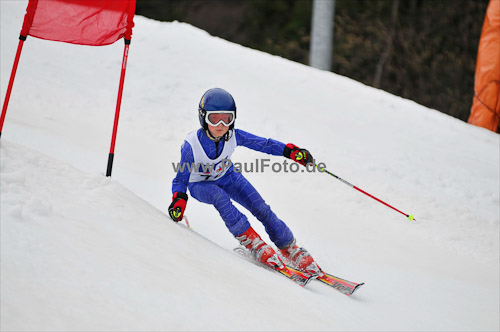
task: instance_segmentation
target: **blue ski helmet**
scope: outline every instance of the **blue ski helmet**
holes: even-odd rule
[[[199,106],[199,119],[201,127],[205,130],[208,130],[208,125],[205,120],[207,110],[208,111],[234,111],[234,118],[236,118],[236,107],[235,102],[231,94],[223,89],[219,88],[212,88],[205,92],[200,101]],[[229,129],[234,129],[234,123],[230,125]]]

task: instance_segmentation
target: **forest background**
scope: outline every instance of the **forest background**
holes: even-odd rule
[[[332,59],[332,72],[352,78],[367,85],[379,88],[466,121],[470,113],[474,92],[474,79],[477,51],[488,0],[335,0],[334,39]],[[136,14],[162,21],[182,21],[196,26],[211,34],[236,43],[305,64],[309,64],[309,48],[313,0],[142,0],[137,2]]]

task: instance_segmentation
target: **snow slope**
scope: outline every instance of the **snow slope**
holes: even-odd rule
[[[112,180],[104,176],[110,142],[123,45],[119,42],[107,47],[83,47],[27,37],[0,143],[1,193],[1,330],[418,330],[500,330],[499,308],[500,139],[498,135],[349,79],[230,43],[183,23],[162,23],[137,16],[128,64]],[[326,271],[367,284],[351,299],[316,282],[303,288],[243,260],[231,252],[236,243],[213,208],[190,199],[186,213],[195,232],[171,222],[165,213],[171,198],[170,185],[185,133],[197,128],[197,102],[204,91],[215,86],[226,88],[234,95],[238,106],[237,126],[250,132],[306,147],[334,173],[417,218],[415,223],[325,174],[260,172],[245,174]],[[26,1],[1,1],[0,87],[3,101],[26,5]],[[234,161],[253,162],[258,158],[270,158],[270,163],[284,160],[241,148],[232,156]],[[250,219],[256,230],[265,235],[257,220]]]

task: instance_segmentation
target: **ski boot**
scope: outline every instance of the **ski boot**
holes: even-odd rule
[[[289,265],[314,277],[321,277],[325,275],[325,274],[317,264],[310,254],[303,248],[296,246],[296,240],[294,239],[291,244],[286,247],[279,250],[285,264]]]
[[[283,270],[285,267],[282,261],[274,249],[270,246],[265,243],[258,234],[254,231],[252,227],[249,227],[249,229],[240,235],[235,238],[252,253],[253,258],[257,261],[266,265],[276,270]]]

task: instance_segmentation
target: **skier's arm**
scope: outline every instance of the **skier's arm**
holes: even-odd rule
[[[187,186],[189,182],[190,173],[189,170],[189,166],[194,162],[194,158],[191,146],[185,141],[181,149],[181,159],[178,168],[176,176],[172,182],[172,194],[173,192],[172,202],[168,208],[169,214],[172,219],[177,222],[182,220],[184,212],[187,202],[188,198],[187,191]]]
[[[282,156],[285,148],[285,144],[279,141],[275,140],[271,138],[265,138],[257,136],[239,129],[235,129],[236,140],[238,146],[244,146],[253,150],[269,154],[278,156]]]
[[[299,148],[299,147],[291,143],[285,144],[279,141],[269,138],[268,139],[251,134],[242,130],[236,129],[235,132],[237,143],[237,145],[241,145],[251,149],[273,155],[284,156],[293,160],[303,165],[306,165],[313,162],[313,158],[308,150]]]
[[[172,193],[178,192],[182,192],[186,193],[190,175],[189,168],[194,161],[194,158],[191,146],[188,142],[184,142],[181,148],[181,156],[180,163],[176,166],[178,167],[176,175],[172,182]]]

